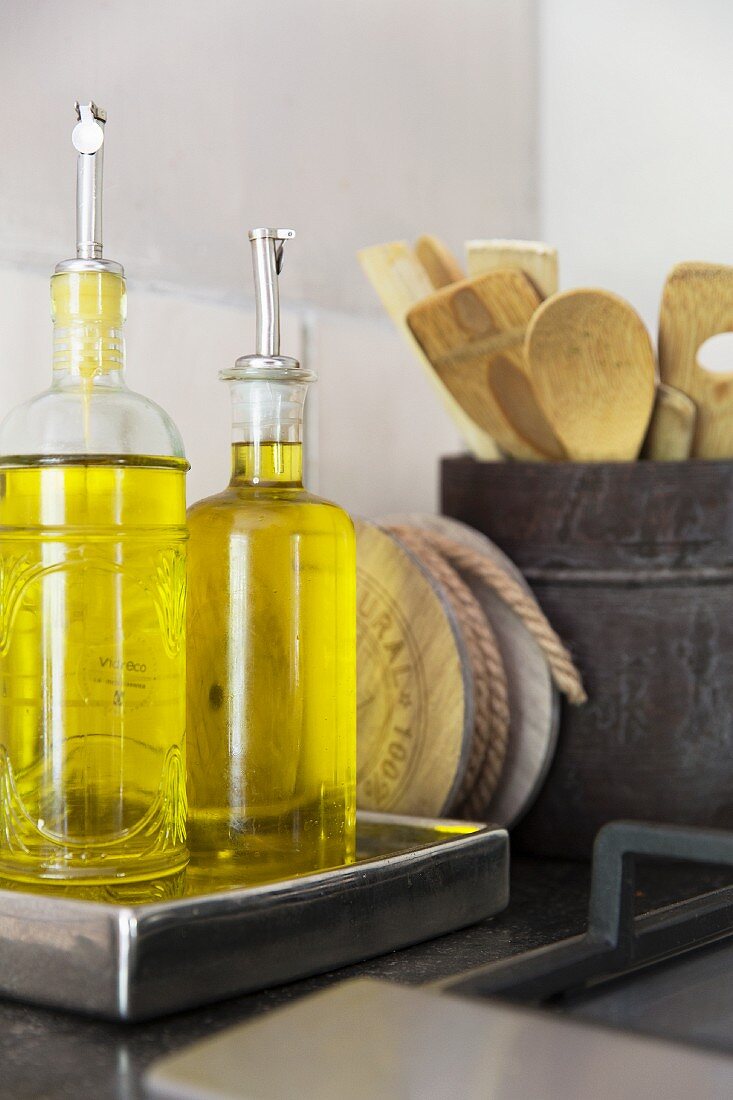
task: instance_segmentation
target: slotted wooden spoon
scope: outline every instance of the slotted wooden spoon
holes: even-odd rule
[[[451,284],[413,306],[407,315],[407,323],[437,374],[459,404],[482,428],[493,436],[503,451],[517,459],[540,460],[566,457],[536,400],[525,371],[523,344],[526,328],[541,300],[535,287],[523,272],[516,270],[498,270],[479,277]]]
[[[733,372],[714,373],[703,368],[698,362],[697,353],[701,345],[712,336],[733,330],[733,266],[704,263],[682,263],[674,267],[666,280],[661,303],[659,325],[659,360],[661,380],[680,390],[693,401],[697,409],[697,415],[692,453],[694,457],[712,459],[733,457]]]

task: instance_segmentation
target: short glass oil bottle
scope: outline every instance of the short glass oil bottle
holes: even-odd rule
[[[87,885],[145,881],[178,872],[185,864],[185,474],[188,469],[178,431],[162,409],[126,388],[124,378],[125,281],[122,266],[102,257],[101,198],[105,113],[90,104],[78,107],[73,142],[77,152],[77,258],[59,263],[52,278],[53,374],[51,388],[11,412],[0,427],[0,876],[36,884]]]
[[[356,680],[355,539],[352,521],[343,510],[308,493],[302,484],[302,423],[306,389],[315,376],[293,359],[280,355],[278,280],[284,243],[295,235],[292,230],[251,230],[257,310],[257,354],[243,357],[219,376],[230,384],[233,415],[232,474],[228,488],[189,509],[188,713],[189,836],[192,860],[188,875],[213,876],[232,883],[264,881],[339,865],[354,860],[355,832]]]

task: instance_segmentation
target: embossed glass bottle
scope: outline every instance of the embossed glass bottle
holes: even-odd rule
[[[0,427],[0,876],[28,882],[87,885],[146,881],[179,871],[185,864],[185,474],[188,469],[177,428],[160,408],[126,388],[124,378],[125,281],[121,266],[101,257],[101,162],[105,115],[91,104],[79,107],[73,142],[79,154],[77,185],[77,258],[59,264],[50,284],[54,325],[53,377],[50,389],[12,411]]]
[[[284,241],[295,235],[290,230],[252,230],[257,308],[257,355],[243,357],[220,376],[230,384],[233,414],[232,478],[226,490],[190,508],[188,637],[189,825],[192,860],[188,875],[229,881],[263,881],[347,863],[354,858],[356,722],[356,576],[354,527],[345,511],[308,493],[302,485],[302,415],[307,386],[315,377],[295,360],[279,355],[278,277]]]

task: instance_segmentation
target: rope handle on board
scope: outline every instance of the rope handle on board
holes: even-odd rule
[[[556,686],[574,706],[584,703],[587,698],[580,675],[568,651],[531,594],[494,562],[456,541],[432,530],[399,524],[387,527],[422,563],[443,587],[459,622],[465,640],[473,676],[475,697],[474,730],[466,771],[456,798],[455,812],[480,819],[485,813],[499,781],[506,754],[510,719],[506,674],[498,644],[485,612],[457,570],[469,573],[487,585],[519,617],[543,653]]]
[[[582,705],[587,699],[581,676],[568,651],[531,594],[525,591],[519,583],[494,562],[450,538],[428,530],[404,526],[389,528],[403,541],[412,543],[419,556],[421,547],[427,544],[460,569],[471,573],[492,588],[501,599],[522,621],[544,654],[556,685],[572,705]]]

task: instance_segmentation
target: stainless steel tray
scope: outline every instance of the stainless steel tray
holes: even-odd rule
[[[141,1020],[290,981],[350,964],[452,931],[499,912],[508,902],[508,839],[505,829],[471,823],[360,813],[358,824],[358,861],[351,866],[253,888],[236,888],[151,904],[123,905],[0,889],[0,995],[118,1020]]]

